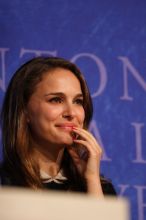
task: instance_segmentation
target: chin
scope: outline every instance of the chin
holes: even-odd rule
[[[57,135],[53,137],[52,141],[54,144],[61,145],[72,145],[73,143],[73,137],[69,134],[68,134],[64,133],[66,134],[62,133],[64,134],[59,135],[61,134],[58,135],[57,133]]]
[[[73,143],[73,139],[71,138],[68,138],[60,140],[60,143],[66,145],[72,145]]]

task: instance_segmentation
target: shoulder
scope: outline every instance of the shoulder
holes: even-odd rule
[[[110,196],[114,195],[113,196],[117,195],[116,191],[111,181],[112,180],[107,179],[103,176],[101,176],[101,184],[104,195],[112,195]]]

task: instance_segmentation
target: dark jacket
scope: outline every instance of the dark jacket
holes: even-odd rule
[[[20,187],[20,185],[18,184],[13,180],[12,179],[3,169],[0,169],[0,185],[3,186]],[[102,188],[104,195],[111,195],[115,196],[116,194],[116,192],[111,182],[112,181],[110,181],[106,179],[102,176],[101,177],[101,182]],[[67,180],[68,181],[64,181],[61,185],[53,182],[49,183],[45,183],[44,186],[45,189],[56,190],[63,190],[68,191],[70,189],[70,185],[71,185],[69,181]],[[73,190],[76,191],[80,192],[80,190]]]

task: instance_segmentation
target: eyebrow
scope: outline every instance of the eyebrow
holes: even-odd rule
[[[57,92],[53,93],[49,93],[44,95],[45,96],[50,96],[48,95],[57,96],[55,95],[60,96],[65,96],[65,94],[61,92]],[[83,98],[83,94],[81,93],[79,93],[75,95],[75,97],[79,97]]]

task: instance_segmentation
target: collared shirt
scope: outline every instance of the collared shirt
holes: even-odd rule
[[[53,177],[46,173],[45,171],[41,170],[40,171],[40,175],[43,182],[44,183],[54,182],[60,184],[64,183],[62,182],[68,179],[67,178],[67,176],[66,178],[63,172],[63,170],[60,170],[57,175]]]

